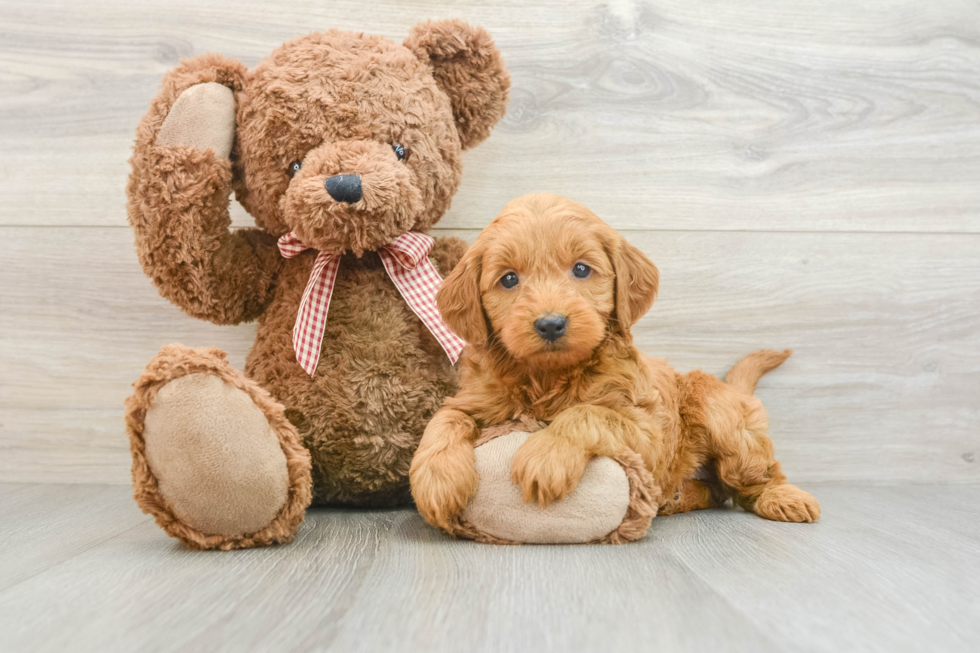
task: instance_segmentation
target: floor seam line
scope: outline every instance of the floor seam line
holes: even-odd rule
[[[6,587],[0,588],[0,597],[24,583],[72,561],[76,558],[133,530],[151,522],[152,521],[148,518],[139,523],[125,529],[105,538],[93,542],[69,557],[49,565],[28,576],[21,579]]]

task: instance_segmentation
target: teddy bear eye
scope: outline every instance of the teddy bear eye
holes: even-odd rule
[[[299,161],[293,161],[288,167],[288,174],[291,179],[301,168],[303,164]]]
[[[393,144],[392,148],[396,155],[399,161],[405,161],[409,158],[410,154],[410,150],[409,148],[399,144]]]
[[[500,280],[500,284],[506,289],[510,289],[518,285],[519,281],[517,274],[514,272],[508,272],[502,276]]]
[[[578,262],[572,267],[573,275],[577,278],[583,279],[586,278],[590,275],[592,270],[590,266],[580,262]]]

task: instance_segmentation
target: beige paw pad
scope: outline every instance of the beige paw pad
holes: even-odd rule
[[[480,481],[478,489],[460,515],[460,526],[453,534],[481,541],[496,543],[550,543],[554,544],[631,541],[643,536],[656,510],[656,504],[648,487],[651,481],[632,460],[625,463],[608,458],[596,458],[590,461],[578,485],[567,497],[546,507],[523,501],[520,488],[511,478],[512,459],[517,450],[530,437],[528,432],[515,431],[489,440],[475,449],[476,466]]]
[[[236,119],[235,97],[231,89],[215,82],[208,82],[192,86],[183,91],[171,108],[156,138],[156,146],[180,146],[203,150],[212,149],[218,158],[228,159],[234,142]]]
[[[196,373],[174,379],[160,389],[146,415],[143,434],[147,462],[157,480],[159,491],[178,519],[203,533],[230,536],[256,532],[272,522],[286,502],[289,490],[289,478],[286,458],[275,433],[263,412],[245,392],[210,374]]]

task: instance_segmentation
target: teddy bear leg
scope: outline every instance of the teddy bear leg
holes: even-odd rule
[[[310,457],[292,424],[284,416],[284,408],[259,386],[226,363],[224,352],[213,348],[194,349],[175,344],[163,347],[134,385],[135,393],[126,400],[126,419],[133,459],[134,494],[138,504],[169,534],[193,548],[230,550],[288,542],[294,537],[311,499]]]
[[[519,485],[512,480],[511,471],[514,455],[529,436],[527,432],[515,431],[494,438],[476,447],[475,452],[479,486],[461,514],[457,524],[451,530],[452,534],[490,543],[623,543],[643,537],[657,511],[659,494],[639,455],[631,453],[619,459],[596,457],[589,462],[577,486],[568,496],[545,507],[536,502],[525,502]]]

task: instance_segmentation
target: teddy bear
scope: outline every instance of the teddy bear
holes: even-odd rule
[[[441,527],[449,535],[488,544],[575,544],[588,543],[621,544],[644,538],[659,509],[661,494],[640,456],[633,452],[625,452],[616,457],[598,456],[589,461],[575,489],[564,499],[545,506],[523,500],[521,486],[512,479],[512,465],[516,454],[530,437],[548,426],[545,422],[526,415],[483,428],[473,444],[473,463],[479,482],[463,508]]]
[[[429,418],[457,388],[456,359],[464,343],[443,322],[434,303],[435,291],[463,254],[467,244],[456,238],[432,238],[425,233],[447,210],[461,180],[461,152],[482,142],[505,113],[510,80],[500,54],[486,30],[454,19],[414,25],[402,45],[378,36],[334,30],[313,33],[286,42],[251,70],[233,59],[209,53],[186,60],[168,74],[138,127],[127,191],[129,221],[134,230],[139,262],[162,296],[191,316],[224,325],[258,320],[257,337],[242,372],[231,367],[221,349],[167,345],[150,361],[126,402],[135,499],[163,530],[193,548],[226,550],[289,542],[311,503],[385,508],[410,502],[409,464]],[[229,200],[232,191],[258,227],[230,229]]]

